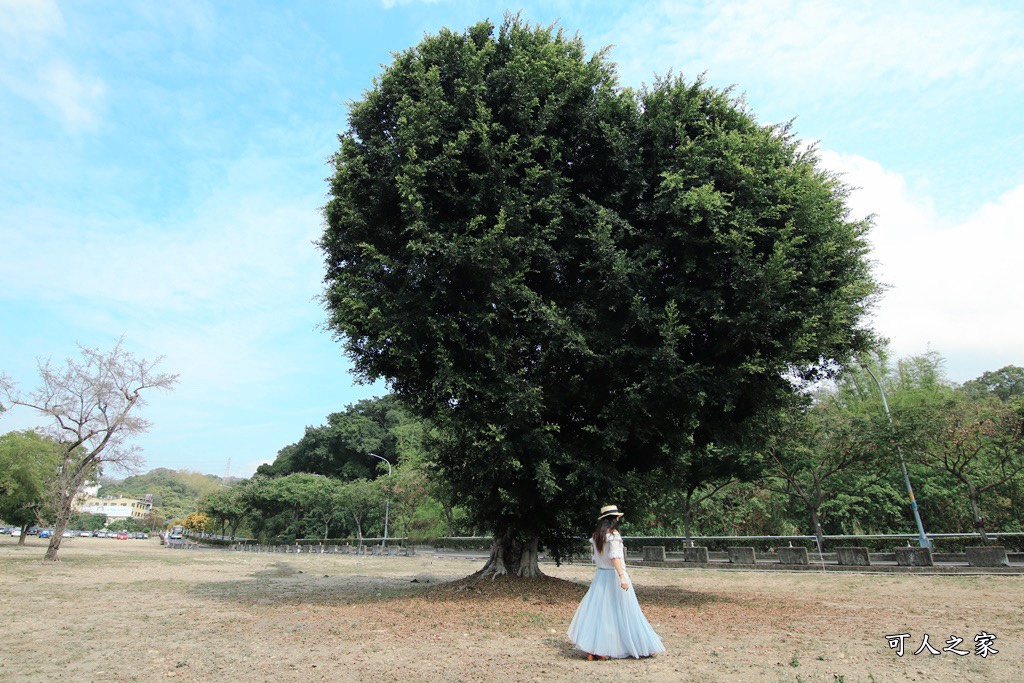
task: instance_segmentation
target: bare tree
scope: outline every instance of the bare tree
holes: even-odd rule
[[[162,357],[152,362],[137,358],[123,347],[123,337],[108,353],[79,345],[82,360],[67,359],[63,367],[54,366],[49,359],[38,363],[40,386],[31,392],[21,392],[7,375],[0,375],[0,392],[10,405],[23,406],[47,415],[52,420],[48,433],[61,444],[62,455],[53,487],[54,530],[44,559],[56,561],[63,534],[72,515],[74,500],[85,481],[101,467],[109,466],[128,471],[141,464],[140,448],[130,443],[132,437],[147,431],[150,424],[138,416],[138,409],[144,405],[143,392],[155,389],[171,389],[177,381],[177,375],[154,372]]]

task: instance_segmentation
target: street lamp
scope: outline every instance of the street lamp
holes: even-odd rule
[[[390,491],[387,492],[386,499],[385,519],[384,532],[382,542],[382,547],[386,547],[387,536],[388,532],[389,512],[389,507]],[[367,454],[385,462],[388,466],[388,475],[390,479],[392,469],[390,461],[383,457],[372,453]]]
[[[896,440],[895,445],[909,497],[919,536],[919,545],[923,548],[931,548],[931,543],[925,533],[912,487],[899,442]],[[863,368],[874,381],[880,393],[884,409],[890,426],[890,430],[892,430],[893,423],[883,388],[876,376],[866,364],[860,363]]]

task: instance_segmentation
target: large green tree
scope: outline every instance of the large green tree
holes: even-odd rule
[[[367,454],[375,453],[396,464],[401,458],[399,444],[401,431],[417,424],[395,397],[391,395],[359,401],[340,412],[330,414],[325,425],[306,427],[305,433],[298,442],[282,448],[274,462],[259,466],[257,473],[273,477],[302,472],[320,474],[347,481],[377,476],[376,460]]]
[[[331,526],[343,512],[336,500],[341,486],[340,482],[324,476],[305,473],[296,473],[277,478],[267,478],[257,475],[240,491],[241,502],[248,511],[250,526],[263,541],[293,541],[298,538],[324,538],[329,535]]]
[[[381,486],[377,482],[364,479],[359,479],[342,484],[338,489],[333,500],[333,505],[344,517],[344,521],[341,526],[351,529],[361,545],[364,535],[364,529],[368,524],[370,517],[379,513],[382,521],[381,527],[383,531],[383,516],[385,507],[384,492]],[[347,525],[350,520],[353,526]]]
[[[872,495],[876,495],[888,477],[889,451],[878,444],[885,443],[888,432],[884,419],[873,419],[835,393],[823,392],[811,403],[803,407],[796,407],[778,420],[778,427],[763,452],[768,468],[762,484],[766,489],[787,494],[808,513],[811,529],[815,535],[819,549],[824,549],[826,532],[823,519],[831,508],[847,509],[855,505],[864,505]],[[854,478],[863,488],[852,492],[848,487]]]
[[[686,449],[665,468],[661,474],[674,484],[668,488],[656,487],[650,489],[653,495],[649,500],[656,517],[666,526],[680,520],[685,543],[692,544],[694,514],[712,500],[740,482],[752,480],[760,474],[763,464],[757,454],[740,449],[725,453],[712,444],[700,449]],[[705,528],[703,533],[711,533]]]
[[[104,528],[107,524],[107,515],[94,513],[74,512],[68,524],[73,528],[80,530],[96,531]]]
[[[239,527],[249,510],[246,505],[245,490],[248,482],[232,487],[221,488],[203,498],[199,506],[201,510],[207,513],[216,521],[221,522],[222,535],[230,536],[233,541]]]
[[[40,511],[47,504],[49,487],[57,476],[61,452],[60,444],[31,430],[8,432],[0,437],[0,519],[23,527],[19,543],[24,543],[26,526],[35,522]]]
[[[962,388],[965,392],[976,395],[983,394],[992,394],[1005,401],[1009,400],[1014,397],[1024,396],[1024,368],[1012,365],[1008,365],[998,370],[985,372],[979,377],[964,383]]]
[[[872,343],[860,324],[875,287],[865,257],[867,224],[849,220],[842,184],[818,167],[813,152],[803,149],[785,126],[761,126],[737,99],[702,83],[667,77],[638,92],[618,86],[614,66],[601,53],[588,57],[581,40],[510,17],[498,28],[484,21],[460,33],[445,30],[397,56],[362,99],[351,105],[348,131],[340,136],[321,246],[326,257],[325,300],[331,326],[365,380],[387,379],[396,394],[436,427],[435,472],[451,481],[476,523],[492,528],[496,539],[484,573],[534,575],[539,544],[558,557],[573,550],[600,503],[616,502],[627,508],[650,491],[625,489],[624,481],[645,481],[645,487],[677,483],[655,475],[685,450],[732,445],[757,432],[748,428],[787,398],[799,380],[827,375],[830,362]]]

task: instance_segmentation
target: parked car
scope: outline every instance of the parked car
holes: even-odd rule
[[[10,535],[13,537],[20,537],[21,535],[21,529],[19,528],[12,528],[10,531]]]
[[[128,540],[128,533],[126,532],[120,532],[116,534],[116,539],[119,540]]]
[[[66,530],[62,533],[62,537],[67,538],[75,537],[77,535],[75,531],[71,530]]]
[[[44,538],[48,538],[50,537],[52,532],[48,529],[46,529],[38,531],[38,536],[40,539]]]
[[[91,537],[93,536],[93,532],[85,530],[79,532],[79,536],[82,537]]]

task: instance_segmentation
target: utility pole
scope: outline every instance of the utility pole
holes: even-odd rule
[[[894,439],[895,446],[908,494],[919,535],[919,545],[923,548],[931,548],[931,542],[926,536],[904,459],[899,442]],[[895,436],[892,419],[884,390],[877,377],[865,363],[861,363],[861,367],[865,369],[876,385],[881,395],[884,411],[887,417],[891,433]]]

